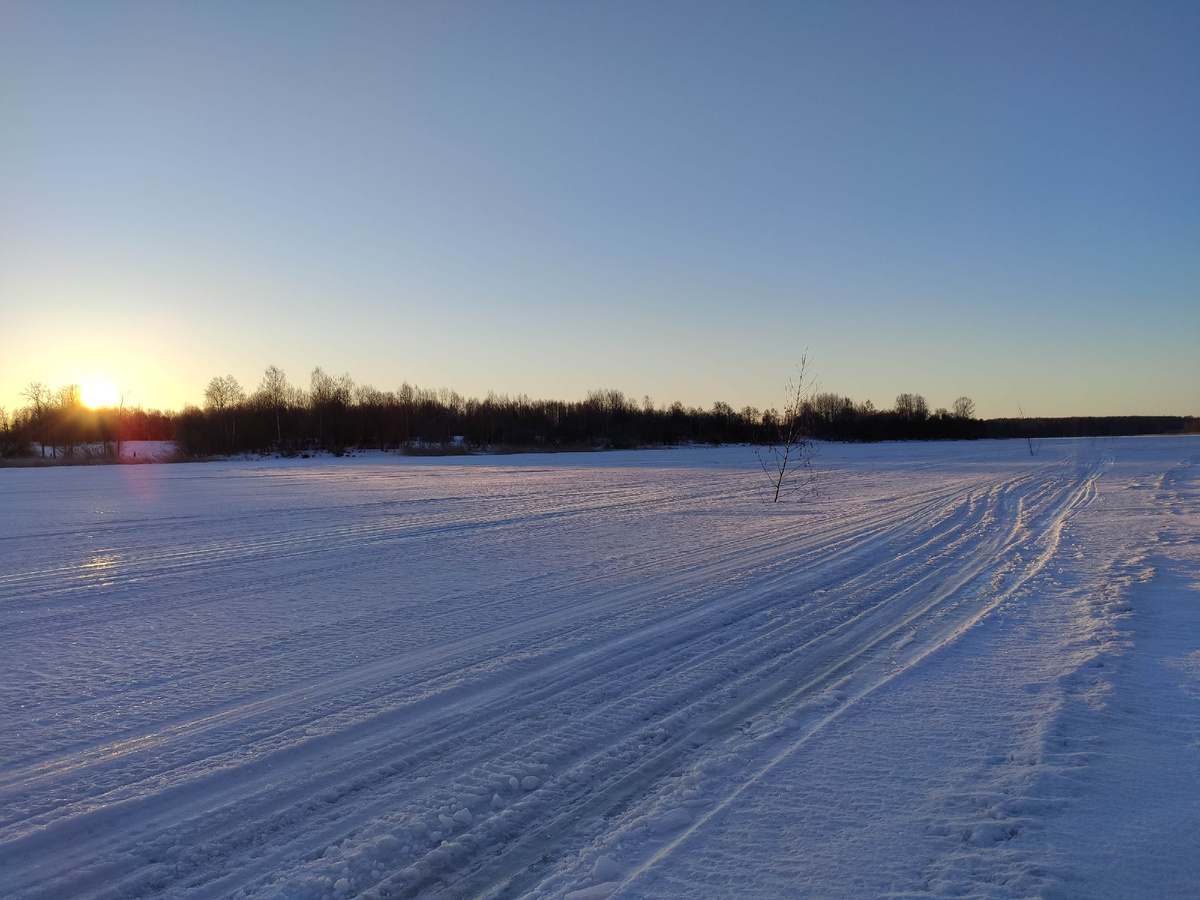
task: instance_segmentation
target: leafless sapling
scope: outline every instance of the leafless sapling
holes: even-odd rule
[[[803,354],[793,377],[786,383],[784,408],[773,441],[757,452],[760,464],[770,483],[771,502],[778,502],[781,497],[793,494],[807,495],[815,491],[815,475],[813,461],[817,454],[817,445],[812,435],[810,403],[811,397],[820,385],[813,383],[807,354]]]
[[[1031,456],[1035,457],[1040,449],[1040,445],[1034,441],[1031,432],[1032,426],[1029,425],[1020,403],[1018,409],[1024,428],[1028,448]]]

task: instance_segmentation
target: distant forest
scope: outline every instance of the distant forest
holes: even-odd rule
[[[483,451],[608,449],[688,444],[773,443],[784,426],[776,409],[734,408],[721,401],[706,409],[681,405],[655,406],[647,396],[639,402],[616,390],[596,390],[580,401],[534,400],[524,395],[465,398],[450,390],[425,390],[405,383],[396,391],[382,391],[315,368],[306,390],[290,384],[281,370],[271,365],[250,394],[233,376],[213,377],[204,392],[204,406],[169,412],[124,407],[91,409],[83,405],[75,384],[53,390],[40,383],[29,384],[21,394],[28,403],[10,416],[0,408],[0,455],[7,457],[37,456],[73,459],[120,456],[120,444],[127,441],[175,441],[183,457],[276,453],[295,455],[318,451],[341,454],[352,448],[394,450],[420,455]],[[844,442],[1002,438],[1090,437],[1200,432],[1200,418],[1174,416],[976,419],[972,400],[960,396],[949,408],[931,409],[921,395],[903,392],[889,411],[833,393],[815,393],[802,404],[799,414],[804,430],[814,439]]]

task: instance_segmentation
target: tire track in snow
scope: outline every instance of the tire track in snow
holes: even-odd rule
[[[668,557],[632,564],[624,558],[614,563],[635,580],[660,572],[688,568],[680,583],[684,585],[725,580],[731,572],[765,569],[788,557],[784,550],[793,545],[800,551],[824,541],[830,553],[836,552],[840,531],[835,530],[818,538],[811,535],[798,540],[795,534],[785,531],[768,539],[753,535],[719,548],[708,547],[678,550]],[[590,572],[575,571],[567,573],[571,588],[586,593],[604,586],[611,578],[609,567]],[[527,592],[526,605],[541,610],[546,604],[538,599],[538,594],[561,589],[562,585],[553,583],[541,590],[517,583],[504,588],[514,606],[519,593]],[[262,647],[256,647],[249,661],[223,660],[218,675],[223,679],[233,678],[241,669],[253,669],[261,664]],[[173,593],[172,603],[193,610],[203,603],[204,587]],[[900,511],[894,507],[885,513],[854,523],[855,530],[894,519]],[[351,679],[366,680],[381,673],[379,664],[365,668],[357,665],[349,674]],[[109,600],[92,611],[92,616],[113,618],[117,615],[116,604]],[[122,738],[115,736],[94,753],[107,757],[120,749]],[[329,682],[328,673],[323,672],[295,686],[301,691],[313,691],[315,682]],[[110,690],[135,700],[138,690],[119,683]],[[713,563],[701,563],[697,569],[692,561],[708,552],[722,553]],[[209,710],[195,719],[201,723],[221,724],[216,712]],[[277,587],[291,583],[290,576],[271,575],[267,579]],[[555,621],[562,613],[550,618],[538,613],[529,617],[530,624]],[[327,693],[336,693],[344,688],[345,679],[336,679]],[[106,699],[93,688],[88,693],[88,702],[94,703]],[[74,627],[81,629],[93,624],[88,618],[79,615]],[[338,568],[324,567],[317,574],[327,577],[338,572]],[[188,677],[171,676],[180,682],[178,689],[186,689]],[[148,685],[146,691],[155,694],[161,692],[161,684]],[[660,579],[649,591],[671,588]],[[255,586],[239,581],[239,590],[256,591]],[[465,645],[459,641],[447,650],[463,651]],[[353,561],[342,564],[347,568],[360,568],[362,564]],[[32,772],[21,770],[13,774],[27,779]],[[642,590],[633,599],[641,601],[649,594]],[[381,664],[383,671],[395,664],[385,659]],[[939,499],[921,499],[919,503],[940,503]],[[580,606],[576,612],[584,615],[590,607]],[[212,673],[205,671],[194,677],[210,678]],[[196,691],[200,697],[209,696],[211,690]],[[70,767],[65,759],[58,758],[57,765]],[[314,573],[307,572],[295,577],[314,577]],[[57,762],[52,759],[45,763],[53,768]],[[918,505],[914,515],[920,515],[923,506]],[[134,607],[139,618],[146,613]],[[12,637],[17,637],[20,629],[14,629]]]
[[[635,773],[620,780],[614,789],[605,792],[600,800],[593,802],[611,803],[614,791],[622,795],[635,795],[644,785],[646,777],[655,774],[661,774],[664,768],[675,762],[674,754],[669,750],[652,760],[643,761],[638,767]],[[554,818],[549,826],[542,828],[537,827],[531,828],[523,824],[518,830],[523,836],[537,831],[560,838],[564,827],[580,817],[579,807],[568,804],[566,812]],[[614,722],[603,722],[600,731],[612,733]],[[432,871],[426,877],[435,881],[439,876],[437,866],[433,864]],[[762,675],[758,672],[751,672],[746,676],[753,681]],[[618,734],[628,734],[628,722],[625,729],[615,729]],[[532,851],[535,855],[542,851],[535,844]],[[736,651],[744,655],[745,647],[738,647]],[[579,745],[577,740],[574,750],[578,753]],[[589,767],[585,762],[583,769]],[[689,675],[684,679],[691,680]],[[511,850],[507,855],[512,856]]]
[[[992,611],[1043,569],[1057,544],[1059,528],[1067,515],[1091,496],[1093,474],[1078,487],[1054,499],[1048,510],[1038,510],[1046,525],[1036,533],[1048,539],[1046,552],[999,594],[964,617],[925,623],[929,633],[907,643],[903,658],[878,659],[880,650],[895,649],[894,638],[966,585],[988,573],[1008,549],[1028,543],[1029,535],[1018,517],[1010,530],[994,536],[954,575],[953,580],[910,606],[899,596],[836,626],[773,663],[769,672],[754,672],[749,682],[756,687],[747,698],[737,697],[700,729],[686,734],[641,764],[638,780],[654,781],[686,764],[679,748],[725,740],[724,752],[738,753],[761,738],[761,734],[745,739],[739,721],[749,730],[752,723],[773,708],[791,709],[835,686],[850,695],[835,711],[802,730],[802,736],[757,772],[750,774],[734,793],[716,802],[713,810],[629,876],[628,883],[683,842],[736,799],[748,785],[764,775],[854,703],[921,660]],[[496,897],[517,896],[536,884],[536,846],[526,859],[518,860],[491,890],[469,891],[463,895]],[[642,827],[654,812],[636,808],[625,816],[633,820],[629,828]],[[550,832],[556,834],[569,825],[575,810],[563,815]],[[630,796],[644,796],[651,784],[643,783],[636,789],[626,786]],[[918,593],[927,576],[915,580],[905,591]],[[895,615],[895,604],[904,611],[898,619]]]
[[[164,739],[194,741],[206,730],[227,730],[232,722],[255,717],[262,709],[272,713],[299,702],[318,706],[328,698],[342,696],[356,683],[377,683],[385,677],[418,670],[442,659],[454,660],[456,666],[482,645],[523,636],[530,628],[571,627],[575,622],[613,606],[638,605],[674,587],[662,578],[625,593],[615,604],[612,595],[600,594],[591,601],[548,615],[542,613],[498,630],[492,629],[484,635],[465,639],[432,649],[400,664],[391,659],[350,669],[336,677],[302,682],[282,693],[277,692],[237,706],[145,735],[96,747],[81,758],[58,757],[0,775],[0,789],[17,782],[35,783],[40,774],[59,779],[63,774],[87,766],[90,759],[107,764],[113,756],[160,746]],[[743,567],[767,568],[766,563],[790,555],[786,551],[795,538],[788,534],[765,542],[751,537],[743,545],[727,548],[730,552],[715,562],[687,569],[676,588],[706,583],[722,583],[731,572],[741,571]],[[848,539],[837,533],[828,536],[827,564],[846,552],[838,543],[847,539],[854,542],[864,540],[862,524],[857,522]],[[878,540],[878,522],[867,523],[866,536]],[[598,574],[576,583],[602,583],[607,576]],[[906,527],[907,516],[900,523],[891,525],[889,533]],[[747,554],[745,544],[757,543],[754,554]],[[316,717],[298,723],[307,727],[317,721]],[[927,514],[923,507],[911,514],[920,517]],[[893,513],[877,517],[885,522],[894,517]],[[646,570],[660,563],[653,563],[642,566]]]
[[[606,503],[587,503],[586,494],[568,495],[576,502],[561,504],[549,512],[544,508],[495,509],[494,502],[487,504],[489,514],[481,518],[473,508],[469,520],[457,515],[460,510],[422,515],[389,513],[386,520],[314,529],[280,538],[212,541],[201,547],[144,552],[115,547],[98,551],[90,558],[75,564],[0,575],[0,604],[11,599],[21,600],[67,592],[76,586],[70,582],[96,583],[109,587],[207,568],[217,564],[224,566],[253,563],[267,556],[275,559],[319,553],[335,553],[396,540],[425,540],[464,531],[481,532],[491,529],[554,527],[561,523],[556,520],[580,514],[594,515],[614,512],[629,507],[668,501],[669,497],[637,495],[630,492],[630,496],[608,498]],[[424,500],[420,504],[435,504],[437,500]]]
[[[538,797],[558,795],[560,808],[540,836],[571,834],[571,817],[601,809],[613,814],[639,799],[668,770],[722,738],[736,720],[784,700],[779,687],[797,675],[793,668],[821,645],[846,667],[875,652],[900,629],[910,627],[936,603],[924,588],[958,561],[950,558],[932,567],[927,560],[952,555],[995,523],[1005,494],[1029,488],[1030,499],[1018,505],[1014,529],[1058,494],[1037,492],[1038,473],[976,490],[952,489],[818,535],[753,536],[701,570],[651,582],[615,597],[601,595],[549,618],[513,623],[510,633],[476,645],[482,651],[503,637],[525,647],[531,660],[525,686],[505,680],[511,667],[482,654],[474,671],[459,672],[457,686],[448,686],[446,672],[423,684],[432,705],[456,703],[454,716],[373,713],[331,724],[325,739],[297,739],[293,731],[275,731],[283,754],[316,757],[343,742],[323,781],[345,808],[329,818],[331,830],[345,832],[348,818],[368,823],[404,799],[403,785],[388,785],[400,774],[382,775],[370,784],[380,797],[372,803],[360,802],[354,777],[374,763],[391,766],[388,745],[415,739],[413,730],[439,737],[417,765],[431,772],[458,771],[458,781],[493,781],[525,759],[540,757],[547,773],[582,755],[571,771],[585,775],[609,759],[620,759],[648,722],[671,722],[697,746],[670,736],[657,751],[622,761],[623,773],[598,789],[586,777],[572,795],[556,775],[528,799],[513,802],[508,823],[479,820],[478,860],[464,870],[471,884],[503,887],[533,878],[543,849],[532,826],[523,839],[495,841],[490,826],[505,831],[529,816],[547,815]],[[191,835],[196,841],[246,838],[243,822],[291,814],[288,802],[266,792],[253,803],[239,798],[254,772],[226,787],[224,801],[206,785],[195,800]],[[677,608],[652,623],[621,622],[590,646],[563,642],[561,636],[615,607],[637,607],[664,595],[694,590],[707,579],[724,585],[745,571],[755,575],[730,596],[710,595],[682,619]],[[167,738],[202,742],[206,726],[218,737],[258,714],[254,704],[227,711],[228,717]],[[356,685],[396,672],[394,661],[326,683],[324,696],[337,698]],[[800,585],[826,591],[781,623],[764,617]],[[255,875],[272,870],[231,852],[218,895],[234,880],[251,886]],[[629,667],[656,666],[647,684],[604,702],[616,676]],[[123,835],[83,844],[75,856],[82,866],[119,855]],[[162,822],[187,823],[187,811],[167,802],[159,814]],[[431,651],[432,660],[460,658],[472,648],[452,645]],[[271,852],[269,833],[266,847],[249,838],[250,848],[278,863],[294,849]],[[749,687],[754,697],[723,717],[715,712]],[[545,721],[561,714],[573,717],[570,725],[543,736]],[[437,856],[408,863],[443,878]],[[156,735],[146,735],[146,744],[110,750],[127,753],[154,751]],[[129,876],[130,896],[146,889],[136,865]],[[275,695],[261,700],[261,709],[297,704]],[[415,880],[378,883],[420,892],[420,872]],[[86,828],[68,809],[62,828]],[[183,772],[183,788],[203,782],[195,772]],[[321,785],[308,781],[291,794],[308,795]],[[903,551],[879,563],[881,548]],[[497,756],[494,748],[505,744],[520,748]],[[414,822],[425,804],[408,804]],[[535,640],[549,632],[549,644],[540,650]],[[557,654],[561,661],[547,673],[546,662]],[[518,720],[498,730],[495,723],[507,717]],[[199,769],[212,768],[212,757],[199,760]],[[455,779],[441,773],[441,791]],[[908,618],[897,619],[896,605],[908,610]],[[873,580],[882,585],[874,594],[865,586]],[[305,729],[322,720],[316,716],[302,723]],[[141,787],[149,792],[157,772]],[[56,778],[49,762],[45,777]]]
[[[612,896],[622,896],[627,888],[636,891],[637,880],[679,849],[733,805],[744,792],[751,789],[849,709],[881,686],[898,677],[955,639],[1014,596],[1048,567],[1058,548],[1063,527],[1069,516],[1093,498],[1098,470],[1093,469],[1079,485],[1067,492],[1047,508],[1030,509],[1022,507],[1008,535],[991,548],[1000,555],[1017,547],[1027,548],[1031,542],[1042,545],[1041,551],[1030,564],[1014,571],[1009,582],[972,613],[916,643],[909,642],[905,660],[890,671],[878,666],[873,678],[860,671],[834,681],[848,663],[870,651],[870,646],[861,648],[825,672],[821,678],[806,683],[794,694],[796,698],[837,685],[839,696],[833,710],[801,728],[797,737],[787,742],[783,749],[767,757],[729,793],[719,799],[700,817],[639,865],[608,892]],[[948,590],[941,592],[947,597],[988,571],[987,559],[982,557]],[[907,623],[902,622],[882,635],[883,641],[889,639]]]

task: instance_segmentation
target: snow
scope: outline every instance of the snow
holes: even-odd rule
[[[750,897],[1197,897],[1200,881],[1200,437],[1045,440],[1034,458],[1020,442],[820,446],[818,496],[800,503],[764,504],[762,472],[749,448],[430,459],[366,453],[349,458],[0,470],[0,895],[9,898]]]
[[[132,462],[156,462],[167,461],[177,455],[177,447],[174,441],[122,441],[119,447],[121,460]],[[99,442],[76,445],[71,456],[67,456],[65,450],[60,449],[61,456],[53,458],[57,461],[79,461],[105,459],[116,453],[119,446],[114,440],[106,444]],[[35,442],[28,445],[28,456],[50,461],[53,448],[48,447],[43,451],[42,446]]]

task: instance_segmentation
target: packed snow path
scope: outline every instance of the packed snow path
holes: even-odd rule
[[[0,662],[0,896],[17,898],[408,897],[1197,896],[1200,883],[1194,835],[1200,831],[1200,439],[1044,442],[1035,458],[1018,442],[822,448],[819,497],[800,503],[764,504],[754,456],[746,448],[436,461],[369,458],[0,472],[0,619],[5,651]]]

